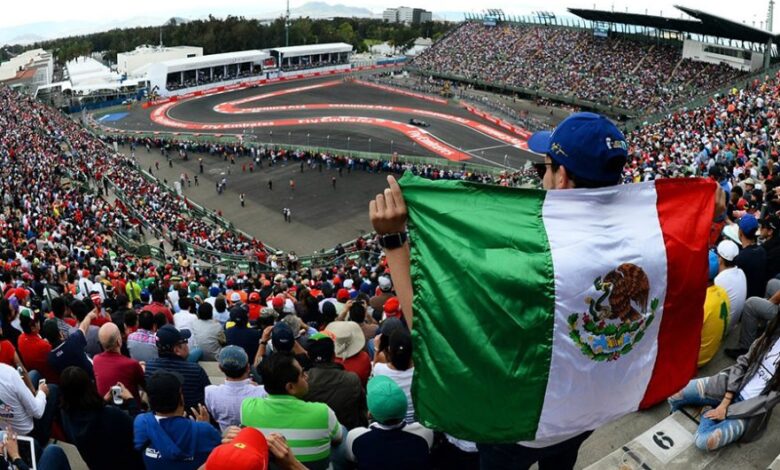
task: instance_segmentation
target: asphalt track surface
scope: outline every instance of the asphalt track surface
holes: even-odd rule
[[[134,155],[142,168],[150,169],[155,177],[171,186],[186,172],[193,182],[193,175],[198,174],[199,184],[183,188],[184,196],[212,210],[218,210],[237,227],[276,249],[295,252],[301,255],[333,248],[336,244],[351,240],[372,230],[368,215],[368,201],[386,187],[386,175],[357,171],[340,173],[335,169],[305,167],[302,173],[298,164],[292,163],[269,166],[267,161],[253,172],[243,168],[250,158],[237,158],[235,166],[219,157],[192,153],[186,162],[175,156],[172,169],[157,149],[148,153],[140,146]],[[224,177],[227,181],[227,188],[221,195],[216,192],[216,184]],[[284,207],[292,210],[292,223],[285,223],[281,212]],[[204,173],[199,175],[198,160],[203,157]],[[242,192],[246,195],[245,208],[240,205],[239,196]],[[121,153],[129,155],[129,146],[119,147]],[[290,189],[289,180],[295,181],[295,191]],[[336,177],[336,188],[331,182]],[[272,189],[267,185],[272,181]]]
[[[385,176],[358,171],[352,173],[305,168],[302,174],[299,165],[292,164],[258,168],[252,173],[241,169],[248,159],[239,158],[234,166],[216,156],[202,155],[204,166],[199,185],[183,188],[187,197],[212,210],[219,210],[239,228],[275,248],[305,254],[329,248],[371,231],[368,215],[368,201],[386,187]],[[468,162],[503,165],[505,154],[509,165],[516,168],[523,165],[527,159],[538,160],[538,156],[449,120],[394,111],[358,108],[348,109],[270,110],[237,114],[214,111],[215,107],[222,104],[270,94],[274,96],[237,105],[234,111],[239,112],[256,108],[333,104],[386,106],[442,113],[488,125],[509,135],[509,131],[498,128],[457,106],[440,104],[338,80],[338,84],[321,86],[335,79],[328,77],[287,82],[217,94],[177,102],[166,111],[165,117],[182,122],[216,124],[330,116],[359,116],[407,123],[412,116],[432,124],[426,130],[444,142],[475,155]],[[404,134],[388,128],[348,123],[309,124],[281,127],[261,127],[233,130],[192,130],[155,124],[150,116],[159,107],[131,109],[126,117],[102,125],[128,131],[195,132],[203,134],[242,134],[256,142],[295,145],[306,145],[375,152],[442,157],[414,143]],[[181,161],[174,152],[173,168],[169,168],[159,151],[148,153],[141,146],[136,153],[139,163],[171,187],[183,172],[191,177],[198,172],[198,154],[191,154],[188,161]],[[229,184],[224,194],[218,196],[214,185],[225,176]],[[292,224],[285,223],[280,211],[287,206],[292,210]],[[246,193],[246,206],[240,207],[239,193]],[[302,92],[290,92],[301,87],[316,87]],[[296,183],[295,192],[288,187],[291,179]],[[331,186],[334,175],[337,180],[335,189]],[[129,153],[129,148],[123,147],[121,153]],[[268,187],[269,179],[273,185],[272,191]]]
[[[527,160],[538,161],[539,157],[521,148],[524,139],[472,114],[458,105],[440,104],[330,77],[285,82],[204,96],[176,102],[161,110],[159,106],[146,109],[135,108],[124,119],[104,124],[110,127],[127,131],[154,131],[210,134],[243,134],[249,141],[293,145],[308,145],[355,151],[364,151],[443,158],[440,152],[426,148],[395,128],[377,126],[377,120],[399,123],[408,128],[408,120],[413,117],[428,122],[430,127],[423,129],[438,141],[465,156],[464,162],[502,167],[521,168]],[[261,95],[275,95],[234,106],[239,112],[251,108],[267,108],[261,112],[224,113],[215,111],[215,107],[231,101],[250,99]],[[152,115],[156,110],[175,126],[153,121]],[[461,121],[465,119],[484,127],[479,129],[455,122],[449,116]],[[302,105],[319,105],[321,109],[286,109]],[[359,122],[318,122],[323,119],[332,121],[338,117]],[[501,134],[516,140],[501,139]],[[493,136],[482,131],[489,128]],[[228,129],[217,128],[224,125],[232,127]]]

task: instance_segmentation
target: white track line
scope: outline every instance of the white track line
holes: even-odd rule
[[[470,149],[467,151],[472,152],[473,152],[485,150],[489,150],[493,149],[510,147],[512,148],[516,148],[514,145],[510,144],[505,144],[503,145],[499,145],[486,147]]]

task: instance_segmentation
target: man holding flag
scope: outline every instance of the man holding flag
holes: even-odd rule
[[[596,427],[665,399],[695,375],[702,318],[687,313],[703,307],[707,278],[707,242],[715,192],[717,214],[725,207],[725,195],[709,180],[665,180],[617,187],[627,156],[627,144],[621,132],[605,117],[590,113],[575,113],[559,124],[554,132],[538,132],[528,141],[531,150],[545,155],[545,161],[536,165],[545,190],[518,190],[458,181],[429,181],[406,174],[399,183],[388,176],[389,188],[370,203],[370,216],[388,260],[407,324],[411,326],[414,311],[415,362],[418,366],[412,393],[420,424],[479,443],[482,468],[527,468],[537,461],[540,468],[573,468],[580,445]]]

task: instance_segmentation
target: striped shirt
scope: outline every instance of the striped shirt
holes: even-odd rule
[[[157,339],[156,334],[151,331],[138,328],[139,329],[127,336],[128,341],[141,342],[141,343],[152,344],[156,347]]]
[[[333,410],[324,403],[306,402],[289,395],[270,395],[266,398],[247,398],[241,405],[241,425],[255,427],[266,435],[274,431],[284,436],[297,459],[312,469],[314,463],[323,463],[326,467],[330,458],[331,441],[340,442],[342,429]]]
[[[185,410],[189,411],[191,407],[195,407],[199,404],[205,404],[205,400],[204,391],[206,386],[211,385],[210,380],[203,368],[199,364],[190,362],[178,356],[171,354],[154,359],[146,363],[145,372],[145,380],[148,383],[150,377],[158,370],[162,370],[179,374],[183,380],[182,390],[184,398]]]

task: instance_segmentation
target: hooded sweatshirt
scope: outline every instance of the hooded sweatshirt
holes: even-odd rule
[[[184,417],[158,418],[152,413],[144,413],[136,417],[134,425],[134,447],[142,452],[146,470],[195,470],[204,464],[210,452],[221,443],[221,437],[218,431],[208,423],[192,421]]]

